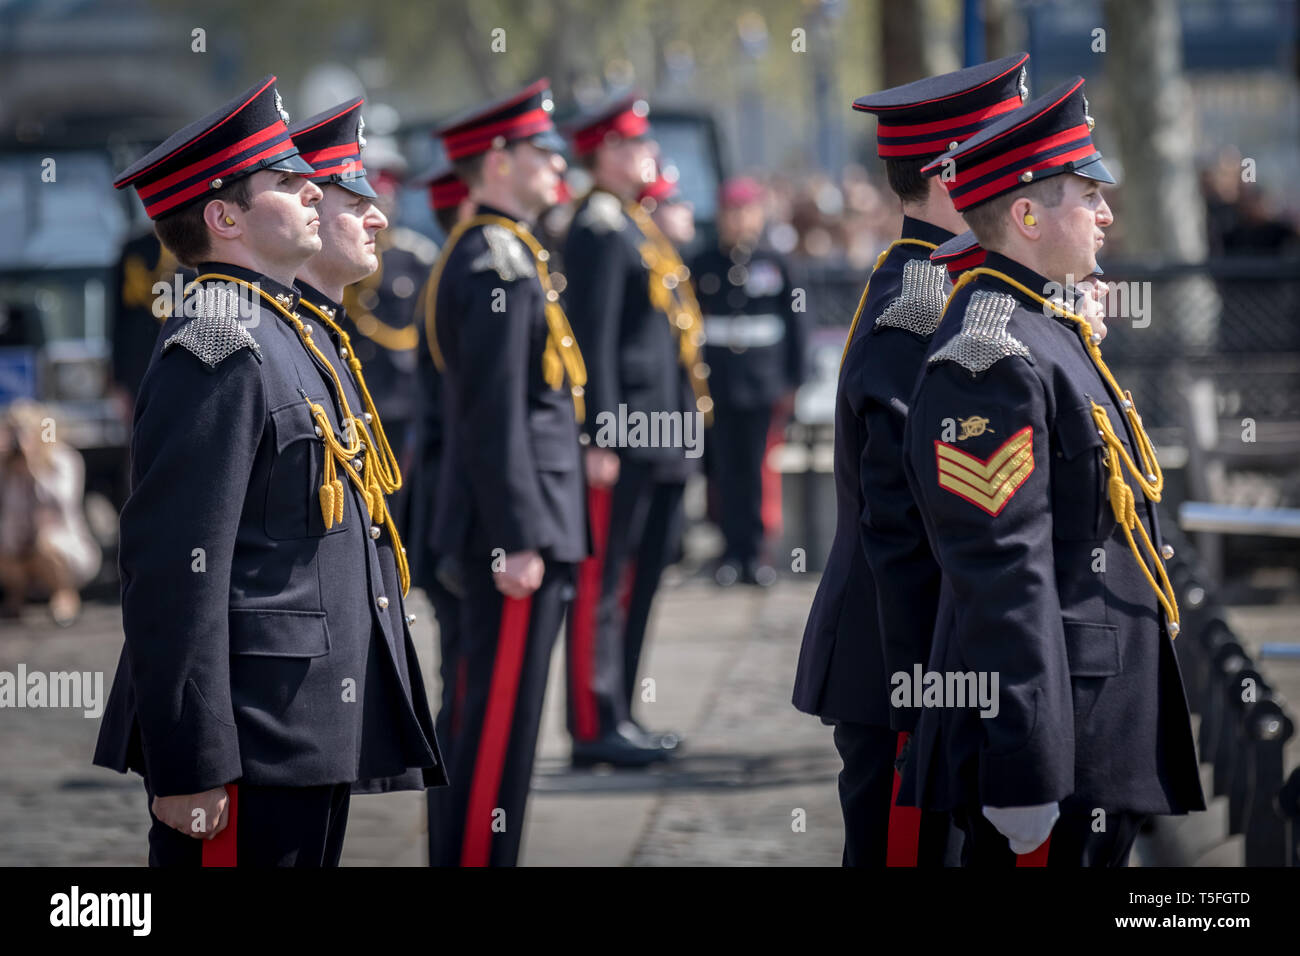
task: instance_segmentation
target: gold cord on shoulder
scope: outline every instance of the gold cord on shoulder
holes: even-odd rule
[[[425,323],[427,346],[436,368],[441,372],[445,370],[445,360],[438,345],[436,333],[436,307],[437,291],[443,270],[453,248],[468,230],[477,226],[497,225],[511,232],[530,249],[545,301],[544,312],[548,333],[542,360],[543,379],[553,389],[561,389],[567,377],[577,422],[581,423],[585,417],[585,386],[587,382],[587,371],[580,349],[559,300],[559,295],[552,286],[547,265],[549,254],[529,231],[507,217],[489,214],[479,214],[457,224],[449,234],[425,287]]]
[[[625,202],[623,208],[647,240],[637,248],[649,272],[649,299],[652,306],[667,317],[679,346],[679,361],[687,371],[695,397],[697,409],[705,414],[705,423],[711,425],[713,404],[707,382],[708,368],[700,359],[700,349],[704,342],[704,326],[702,312],[693,288],[689,271],[674,246],[640,204],[635,202]]]
[[[1162,561],[1137,514],[1134,494],[1122,475],[1127,471],[1147,499],[1153,503],[1160,503],[1164,482],[1153,444],[1143,426],[1130,392],[1121,389],[1102,357],[1098,338],[1094,337],[1091,324],[1083,317],[1050,300],[1002,272],[982,266],[966,272],[954,287],[953,293],[980,275],[988,275],[1020,291],[1075,324],[1087,354],[1115,395],[1122,395],[1121,405],[1132,430],[1143,469],[1138,468],[1117,434],[1105,408],[1092,400],[1091,413],[1106,450],[1106,465],[1109,472],[1108,495],[1112,510],[1142,571],[1168,618],[1170,635],[1176,637],[1181,622],[1175,594]],[[1133,534],[1136,529],[1144,547],[1139,549]],[[1150,557],[1155,574],[1142,554],[1143,549]]]
[[[841,370],[852,342],[863,310],[868,296],[871,276],[869,276],[855,312],[843,350],[839,366]],[[872,277],[883,264],[891,252],[897,247],[903,245],[916,245],[933,251],[937,245],[924,240],[909,238],[900,238],[892,242],[878,257],[872,271]]]

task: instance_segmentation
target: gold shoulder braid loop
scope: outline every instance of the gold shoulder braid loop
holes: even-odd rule
[[[303,298],[299,303],[316,315],[325,326],[338,335],[347,356],[346,363],[351,371],[364,405],[366,414],[370,415],[370,423],[375,445],[379,453],[373,460],[367,458],[367,467],[373,467],[380,484],[385,494],[391,494],[401,489],[402,481],[399,464],[386,436],[380,415],[366,384],[361,364],[347,332],[342,329],[329,314]]]
[[[933,251],[938,245],[923,240],[907,238],[900,238],[890,243],[878,257],[872,269],[872,276],[881,267],[891,252],[897,247],[903,245],[916,245]],[[841,356],[840,369],[842,368],[855,334],[858,323],[868,297],[871,276],[869,276],[855,312]]]
[[[545,300],[544,312],[548,330],[547,342],[543,353],[542,364],[543,380],[553,389],[561,389],[567,377],[577,422],[582,423],[585,417],[585,386],[587,382],[587,372],[580,349],[559,300],[559,293],[553,289],[546,263],[550,256],[538,241],[525,227],[506,217],[481,213],[457,224],[448,236],[425,288],[425,323],[427,346],[438,372],[445,371],[445,360],[437,343],[436,330],[436,298],[442,271],[455,245],[469,229],[484,225],[497,225],[509,231],[524,243],[530,251]]]
[[[1147,499],[1153,503],[1159,503],[1163,492],[1163,474],[1158,462],[1153,444],[1143,426],[1130,392],[1122,389],[1105,363],[1089,322],[1083,317],[1050,300],[1003,273],[987,267],[979,267],[965,273],[954,288],[954,292],[979,275],[989,275],[1011,286],[1075,324],[1087,353],[1102,377],[1116,396],[1123,396],[1121,405],[1132,431],[1142,467],[1137,467],[1116,432],[1105,408],[1092,400],[1091,414],[1106,448],[1106,465],[1109,472],[1108,495],[1112,510],[1143,573],[1167,616],[1171,638],[1177,637],[1180,627],[1180,616],[1175,594],[1162,561],[1137,514],[1135,499],[1121,472],[1127,471]],[[1144,548],[1139,549],[1133,534],[1135,528]],[[1143,549],[1150,556],[1151,564],[1142,556]]]
[[[706,425],[711,425],[713,404],[707,381],[707,367],[700,359],[700,349],[704,341],[703,316],[686,267],[676,249],[641,205],[635,202],[626,202],[623,208],[647,240],[638,249],[649,271],[649,297],[652,307],[667,316],[679,346],[679,361],[688,373],[698,410],[704,413]]]
[[[377,450],[372,447],[359,468],[351,464],[368,445],[364,423],[353,415],[337,371],[311,339],[311,332],[298,316],[265,291],[244,280],[224,274],[207,273],[198,277],[186,287],[186,295],[194,285],[205,280],[214,279],[253,289],[295,327],[305,348],[330,371],[342,409],[341,418],[345,442],[335,434],[324,406],[302,395],[318,428],[326,451],[319,500],[326,530],[344,518],[345,489],[337,474],[341,471],[358,490],[366,506],[370,520],[376,524],[383,524],[391,536],[403,598],[408,594],[410,585],[409,564],[391,513],[386,509],[384,483],[378,473],[386,466],[379,462]]]

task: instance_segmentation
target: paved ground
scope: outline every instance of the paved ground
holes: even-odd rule
[[[766,593],[746,588],[724,593],[694,581],[663,592],[644,673],[656,680],[657,702],[642,706],[647,724],[683,732],[690,750],[671,769],[647,773],[570,771],[563,723],[562,646],[557,648],[537,770],[535,795],[529,806],[523,862],[531,865],[838,864],[842,834],[834,786],[838,765],[828,728],[790,708],[789,697],[800,632],[815,584],[791,580]],[[140,781],[91,766],[89,762],[99,722],[68,710],[0,710],[0,865],[134,865],[143,863],[147,818]],[[58,631],[32,612],[22,626],[0,628],[0,669],[103,671],[106,693],[121,644],[119,608],[90,606],[82,622],[72,631]],[[390,794],[355,797],[343,862],[348,865],[423,865],[425,858],[424,812],[420,794]],[[436,698],[433,617],[421,594],[415,592],[416,635],[432,697]],[[797,809],[806,813],[806,832],[795,833],[790,824]]]
[[[789,696],[800,634],[816,581],[794,576],[767,593],[745,588],[722,592],[695,580],[666,589],[657,608],[645,671],[657,684],[657,702],[643,706],[648,725],[682,731],[690,748],[673,766],[646,773],[572,771],[568,768],[560,667],[563,651],[557,648],[522,856],[527,865],[836,865],[842,837],[835,783],[838,764],[828,728],[790,708]],[[2,710],[0,716],[0,865],[137,865],[143,863],[147,817],[140,781],[96,768],[88,763],[99,723],[73,710]],[[60,632],[32,613],[21,626],[0,627],[0,670],[102,670],[106,693],[122,640],[117,606],[91,606],[80,625]],[[346,865],[423,865],[425,856],[423,801],[416,793],[355,797],[344,858]],[[1223,840],[1222,807],[1217,806],[1139,848],[1137,863],[1175,855],[1189,863],[1240,863],[1240,838]],[[1234,611],[1233,623],[1249,643],[1296,640],[1294,606]],[[417,591],[413,604],[431,697],[436,698],[432,614]],[[1300,701],[1300,663],[1274,662],[1268,672],[1293,701]],[[795,833],[791,821],[802,810],[807,831]],[[1293,742],[1289,765],[1300,763],[1299,740]]]

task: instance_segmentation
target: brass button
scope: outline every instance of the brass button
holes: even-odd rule
[[[380,595],[376,600],[376,605],[381,609],[386,609],[389,603],[388,599],[384,596]]]
[[[1168,622],[1168,631],[1171,637],[1176,637],[1180,630],[1180,625],[1176,622]]]
[[[369,536],[373,539],[378,539],[381,534],[381,530],[377,525],[372,525],[369,529]]]
[[[304,324],[302,332],[306,336],[311,336],[313,332],[313,327],[309,324]]]
[[[1169,560],[1173,558],[1175,554],[1174,548],[1168,544],[1162,545],[1161,552],[1162,556],[1165,560]]]
[[[371,413],[365,412],[367,413],[363,413],[364,420],[367,425],[371,424],[373,420],[373,417]]]
[[[413,626],[417,619],[415,614],[411,613],[405,614],[405,621],[408,627]]]
[[[315,432],[318,437],[324,437],[324,433],[321,427],[319,425],[315,427]]]

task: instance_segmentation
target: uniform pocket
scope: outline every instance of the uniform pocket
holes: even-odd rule
[[[324,474],[325,447],[315,430],[316,426],[306,402],[293,402],[271,411],[275,441],[274,456],[269,473],[265,512],[265,530],[269,537],[279,540],[319,536],[346,530],[347,522],[340,522],[327,532],[319,503],[319,490]]]
[[[1064,637],[1070,677],[1108,677],[1118,675],[1121,671],[1118,626],[1114,625],[1063,621]]]
[[[298,658],[313,658],[326,656],[330,651],[330,640],[325,611],[262,609],[231,609],[229,613],[229,642],[231,655]]]

